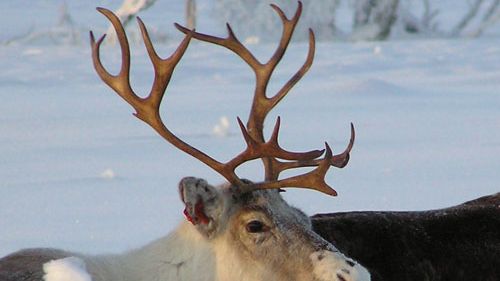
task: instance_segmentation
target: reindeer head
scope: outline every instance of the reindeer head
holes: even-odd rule
[[[177,28],[186,35],[175,52],[168,59],[161,59],[154,49],[143,22],[137,18],[144,42],[155,71],[155,77],[150,94],[143,99],[134,93],[129,83],[130,51],[126,35],[118,18],[109,10],[98,8],[112,23],[116,31],[122,54],[122,65],[118,75],[112,75],[104,69],[99,57],[99,48],[105,36],[96,41],[91,31],[92,56],[95,69],[102,80],[136,110],[135,116],[148,124],[171,144],[201,161],[222,175],[229,183],[217,188],[200,179],[184,178],[179,185],[181,197],[186,206],[185,215],[195,225],[199,232],[213,243],[216,255],[218,280],[352,280],[354,263],[344,258],[335,248],[312,231],[308,217],[299,210],[288,205],[278,193],[283,188],[309,188],[334,196],[336,191],[327,185],[324,178],[330,166],[341,168],[347,164],[354,140],[354,129],[351,123],[351,139],[345,151],[335,156],[326,142],[325,149],[302,152],[293,152],[283,149],[278,142],[280,118],[276,121],[271,137],[266,141],[263,131],[266,116],[304,75],[312,64],[315,48],[314,32],[309,31],[309,52],[303,65],[283,86],[277,93],[271,96],[267,95],[267,85],[275,68],[285,53],[302,10],[300,1],[295,15],[290,19],[276,5],[271,5],[283,22],[283,33],[276,51],[266,63],[261,63],[236,37],[228,24],[228,37],[221,38],[199,33],[176,24]],[[159,113],[160,104],[175,67],[183,55],[192,38],[222,46],[232,51],[245,61],[255,73],[256,81],[252,106],[246,127],[238,117],[238,122],[247,146],[245,150],[227,162],[222,163],[186,143],[173,134],[164,124]],[[261,158],[265,172],[264,181],[253,182],[239,178],[235,171],[242,163]],[[315,167],[311,172],[279,180],[280,172],[301,167]],[[233,267],[232,263],[241,263]]]
[[[185,215],[202,235],[210,241],[215,254],[216,280],[249,280],[326,281],[369,280],[369,275],[366,270],[339,252],[329,243],[312,231],[309,217],[298,209],[288,205],[276,189],[265,189],[241,193],[239,188],[229,183],[218,187],[211,186],[203,179],[188,177],[179,182],[180,199],[186,204]],[[252,183],[244,180],[247,185]]]

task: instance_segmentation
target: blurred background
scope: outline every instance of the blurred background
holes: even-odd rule
[[[107,31],[106,23],[93,8],[100,6],[116,11],[132,33],[137,32],[135,23],[129,24],[135,15],[144,16],[155,41],[163,42],[179,36],[179,32],[172,29],[171,22],[177,22],[207,32],[224,32],[224,23],[229,22],[240,38],[248,43],[267,41],[278,36],[281,31],[278,18],[269,7],[270,3],[278,4],[289,16],[295,9],[298,2],[286,0],[202,0],[105,0],[83,1],[28,0],[2,1],[0,7],[3,15],[0,19],[2,30],[0,37],[0,44],[81,44],[86,41],[88,29]],[[347,41],[392,40],[422,38],[455,38],[459,37],[474,38],[500,35],[500,26],[498,22],[500,18],[499,0],[446,0],[440,1],[418,0],[303,0],[304,10],[298,29],[314,28],[318,41]],[[307,33],[299,31],[294,40],[305,40]]]

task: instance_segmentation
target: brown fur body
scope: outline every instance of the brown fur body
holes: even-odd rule
[[[324,238],[332,243],[342,252],[363,264],[371,273],[373,281],[432,281],[459,280],[496,281],[500,280],[500,193],[480,198],[454,207],[436,210],[416,212],[352,212],[316,215],[312,217],[313,229]]]

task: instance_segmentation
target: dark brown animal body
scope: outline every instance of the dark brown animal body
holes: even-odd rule
[[[370,271],[373,281],[440,281],[451,280],[500,281],[500,193],[480,198],[454,207],[436,210],[416,212],[352,212],[328,214],[319,214],[312,217],[314,230],[337,247],[342,252],[363,264]]]
[[[25,249],[4,257],[0,259],[0,281],[39,281],[43,280],[43,264],[55,259],[64,258],[71,255],[63,251],[52,249]]]

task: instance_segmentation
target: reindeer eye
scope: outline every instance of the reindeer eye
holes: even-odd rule
[[[247,232],[252,233],[256,233],[263,232],[265,229],[265,227],[263,223],[259,221],[255,220],[254,220],[247,223],[246,228]]]

